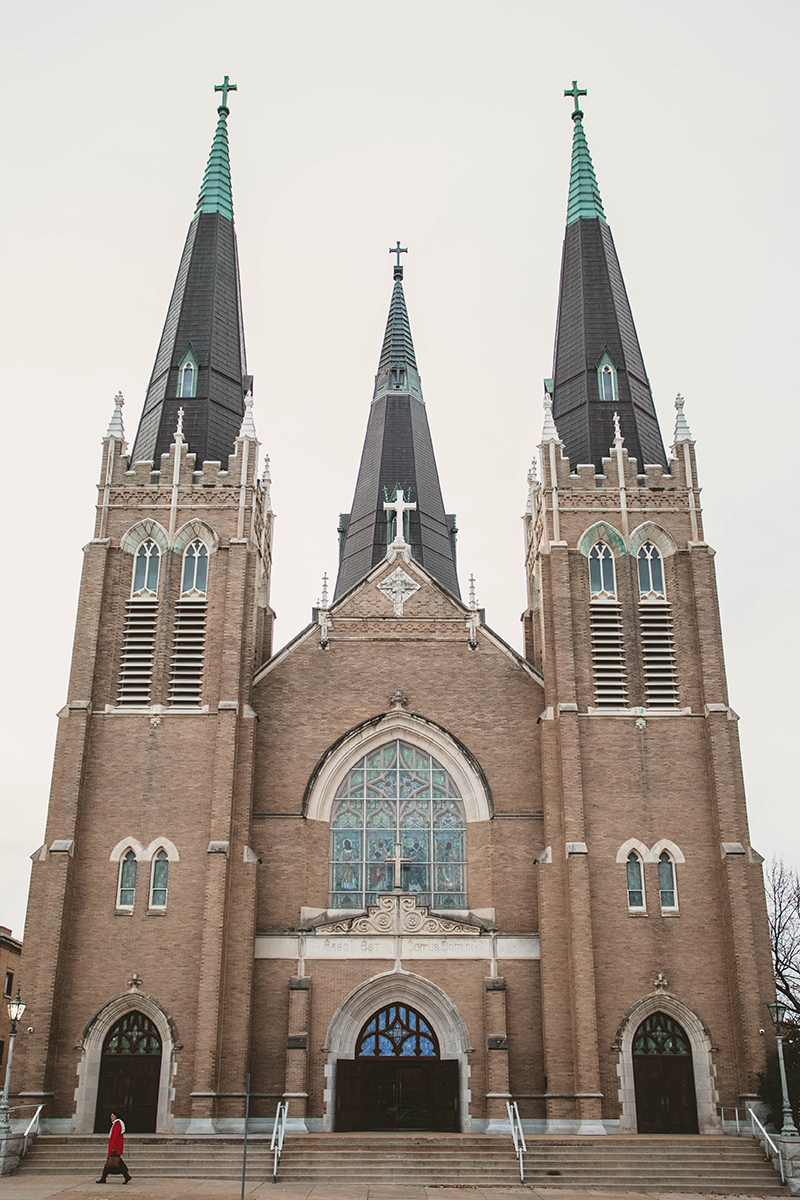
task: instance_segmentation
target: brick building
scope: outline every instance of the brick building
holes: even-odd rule
[[[12,931],[8,927],[0,926],[0,982],[2,982],[2,1002],[4,1006],[13,998],[17,984],[19,964],[22,950],[22,943],[12,936]],[[5,1069],[6,1062],[7,1040],[5,1028],[3,1029],[4,1036],[0,1040],[0,1068]]]
[[[46,1107],[51,1132],[102,1130],[112,1105],[133,1131],[219,1133],[241,1130],[249,1072],[256,1129],[288,1098],[292,1129],[503,1129],[510,1097],[531,1129],[559,1132],[707,1132],[719,1128],[718,1107],[753,1100],[765,1051],[759,1030],[772,982],[760,859],[749,843],[735,714],[728,704],[712,552],[704,537],[695,447],[679,398],[673,447],[666,455],[636,332],[577,106],[553,374],[546,386],[540,481],[532,469],[525,517],[527,598],[523,656],[493,632],[473,599],[461,600],[455,560],[455,517],[444,508],[403,291],[399,243],[389,312],[351,511],[339,517],[340,569],[333,599],[287,647],[272,649],[272,517],[268,472],[259,478],[250,378],[246,366],[223,91],[216,134],[175,284],[133,451],[126,453],[120,396],[104,442],[95,532],[86,546],[68,698],[60,717],[46,840],[35,856],[21,972],[34,1031],[25,1042],[14,1087]]]

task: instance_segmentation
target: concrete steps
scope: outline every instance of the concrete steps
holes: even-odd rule
[[[726,1192],[730,1194],[787,1195],[779,1176],[752,1139],[721,1136],[610,1136],[604,1137],[529,1137],[525,1166],[525,1184],[535,1187]],[[287,1138],[279,1169],[281,1183],[304,1182],[514,1187],[520,1179],[510,1137],[477,1135],[365,1134],[315,1134]],[[234,1137],[200,1138],[135,1135],[126,1137],[124,1158],[132,1174],[142,1179],[173,1178],[238,1179],[241,1175],[243,1139]],[[21,1175],[71,1175],[97,1178],[104,1162],[107,1142],[104,1136],[68,1137],[38,1137],[18,1170]],[[255,1135],[248,1139],[247,1179],[255,1181],[272,1179],[272,1160],[268,1135]]]

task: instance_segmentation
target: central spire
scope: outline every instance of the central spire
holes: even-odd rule
[[[169,451],[179,406],[185,411],[185,438],[199,468],[205,460],[217,460],[226,466],[245,413],[245,396],[253,386],[246,369],[237,244],[234,224],[227,124],[229,91],[237,90],[226,75],[223,83],[214,87],[222,95],[217,124],[193,219],[190,224],[134,446],[133,461],[150,460],[158,471],[162,454]]]
[[[445,513],[402,284],[403,274],[399,255],[408,251],[398,243],[388,251],[398,257],[393,269],[394,283],[351,514],[340,515],[340,562],[334,600],[344,595],[382,560],[396,537],[408,543],[413,557],[454,595],[460,595],[455,562],[455,516]],[[401,491],[408,504],[403,504],[404,529],[396,529],[396,499]]]

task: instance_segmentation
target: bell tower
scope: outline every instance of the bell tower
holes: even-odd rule
[[[718,1129],[717,1094],[753,1099],[765,1053],[758,1031],[772,982],[760,857],[750,845],[735,711],[728,699],[712,549],[705,539],[694,441],[679,396],[672,449],[666,458],[626,291],[586,142],[575,83],[573,151],[552,380],[546,379],[539,479],[532,467],[525,524],[529,606],[524,618],[527,656],[544,678],[545,704],[541,717],[545,849],[537,860],[548,1129],[554,1132],[577,1120],[579,1132],[605,1133],[603,1120],[620,1115],[620,1132],[692,1132],[688,1128],[648,1129],[637,1055],[646,1041],[636,1035],[647,1019],[682,1029],[692,1058],[700,1133]]]

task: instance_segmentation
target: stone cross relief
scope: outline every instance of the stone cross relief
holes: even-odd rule
[[[403,615],[403,604],[420,588],[420,584],[411,578],[402,568],[398,567],[393,573],[380,582],[377,586],[394,604],[394,615],[398,617]]]

